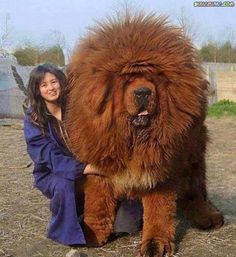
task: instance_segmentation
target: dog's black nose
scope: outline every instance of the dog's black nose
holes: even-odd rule
[[[148,96],[151,95],[151,90],[149,88],[145,87],[141,87],[137,89],[134,91],[135,96],[138,98],[143,98]]]

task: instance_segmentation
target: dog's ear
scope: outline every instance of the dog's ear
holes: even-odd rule
[[[12,65],[11,66],[12,73],[17,85],[22,92],[23,90],[23,92],[27,97],[27,90],[25,86],[22,78],[18,72],[17,71],[16,67]]]

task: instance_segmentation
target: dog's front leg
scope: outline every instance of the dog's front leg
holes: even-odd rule
[[[113,231],[113,226],[115,217],[116,205],[116,200],[115,200],[112,188],[107,178],[103,176],[93,175],[87,175],[84,190],[84,230],[86,242],[88,246],[94,246],[92,247],[100,246],[107,242],[110,235]]]
[[[142,256],[149,257],[149,256],[156,257],[171,256],[174,252],[174,243],[176,223],[175,217],[176,211],[176,193],[173,185],[170,184],[166,185],[162,185],[157,187],[157,189],[143,195],[142,199],[144,211],[144,217],[143,232],[140,252],[139,256],[144,257]]]

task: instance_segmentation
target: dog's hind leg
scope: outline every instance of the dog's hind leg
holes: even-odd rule
[[[191,164],[189,170],[187,171],[188,175],[185,179],[185,186],[182,186],[181,191],[185,187],[185,191],[179,196],[178,203],[180,207],[183,211],[185,216],[191,223],[194,226],[201,229],[211,229],[218,228],[222,226],[224,222],[223,217],[220,211],[208,200],[206,187],[205,166],[205,159],[203,155],[200,160],[196,162]]]

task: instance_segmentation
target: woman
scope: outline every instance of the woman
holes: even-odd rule
[[[62,122],[63,118],[63,108],[65,105],[65,95],[67,83],[66,78],[63,72],[54,66],[49,64],[43,64],[33,69],[30,75],[28,86],[28,95],[31,107],[27,111],[24,121],[24,133],[27,146],[27,151],[34,163],[34,168],[33,172],[35,180],[35,185],[44,195],[50,199],[50,209],[52,216],[48,228],[48,237],[62,244],[71,245],[85,244],[86,243],[82,229],[78,218],[75,193],[75,181],[78,183],[87,174],[100,174],[90,165],[86,165],[74,159],[70,150],[69,141]],[[121,203],[114,226],[115,232],[126,232],[130,233],[135,232],[140,228],[142,212],[140,207],[134,201],[125,201]],[[81,201],[80,205],[84,204]]]

